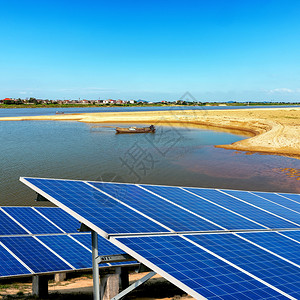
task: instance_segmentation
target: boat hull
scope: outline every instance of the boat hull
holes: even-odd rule
[[[155,129],[150,129],[149,127],[143,128],[125,128],[117,127],[116,129],[116,133],[120,134],[127,133],[125,134],[140,133],[155,133]]]

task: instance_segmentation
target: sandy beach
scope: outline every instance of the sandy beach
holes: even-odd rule
[[[64,121],[69,120],[90,123],[128,123],[132,124],[136,123],[163,124],[179,124],[187,126],[199,125],[208,126],[215,129],[222,128],[236,130],[241,130],[251,134],[251,137],[234,143],[229,145],[214,145],[217,147],[228,149],[252,152],[259,152],[273,154],[278,154],[300,158],[300,108],[273,108],[218,110],[176,110],[158,111],[136,112],[122,112],[70,114],[66,114],[47,116],[13,117],[0,118],[0,121],[12,121],[43,120]]]

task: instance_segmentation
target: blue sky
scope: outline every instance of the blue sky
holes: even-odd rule
[[[0,52],[0,98],[8,97],[65,98],[104,99],[108,98],[162,100],[177,100],[188,90],[198,101],[247,101],[251,100],[300,101],[300,0],[256,0],[140,1],[108,1],[22,0],[0,0],[0,35],[1,39]]]

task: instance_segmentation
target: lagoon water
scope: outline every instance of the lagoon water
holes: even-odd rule
[[[114,128],[119,124],[89,124],[70,121],[66,122],[44,121],[32,121],[14,122],[0,122],[0,151],[1,155],[0,172],[0,205],[51,205],[47,203],[34,202],[35,193],[18,181],[20,176],[96,180],[205,187],[225,188],[266,191],[300,192],[300,182],[297,177],[292,175],[292,170],[300,167],[300,161],[296,159],[273,155],[248,154],[243,152],[215,148],[214,145],[231,143],[247,137],[240,132],[220,131],[211,130],[201,127],[182,127],[158,125],[156,134],[116,135]]]
[[[82,113],[105,112],[121,112],[144,111],[155,111],[170,110],[174,111],[181,110],[215,110],[234,109],[273,108],[278,108],[278,105],[265,105],[263,106],[229,106],[231,107],[223,106],[148,106],[120,107],[116,106],[84,107],[66,107],[58,108],[52,107],[48,107],[39,108],[41,107],[31,108],[24,108],[4,109],[0,109],[0,117],[30,116],[51,115],[55,114],[57,111],[65,113]],[[282,105],[279,107],[291,107],[290,105]],[[300,105],[293,105],[292,107],[298,107]]]

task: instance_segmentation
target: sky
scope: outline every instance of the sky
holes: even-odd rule
[[[0,98],[10,97],[19,98],[33,97],[47,99],[143,99],[153,101],[180,99],[187,91],[198,101],[300,101],[300,0],[181,0],[122,1],[82,0],[0,0]]]

